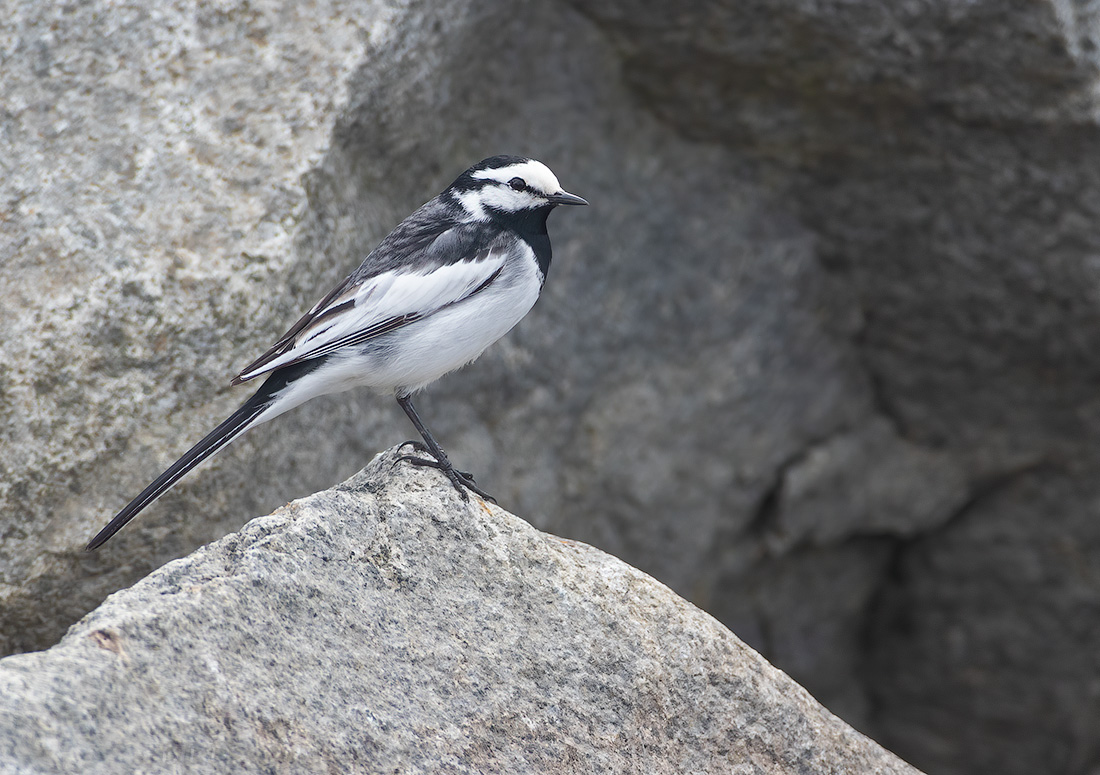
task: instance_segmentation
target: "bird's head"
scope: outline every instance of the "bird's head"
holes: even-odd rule
[[[479,162],[461,175],[448,190],[473,218],[483,221],[495,214],[505,216],[537,211],[547,212],[556,205],[588,205],[587,200],[564,191],[553,172],[538,160],[514,156],[494,156]]]

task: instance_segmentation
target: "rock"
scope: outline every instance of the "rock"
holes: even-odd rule
[[[181,1],[155,5],[43,4],[29,0],[10,5],[0,30],[4,69],[0,238],[0,362],[0,622],[0,652],[45,647],[111,591],[241,522],[238,518],[333,482],[334,450],[309,448],[310,465],[294,466],[298,439],[255,448],[251,473],[243,466],[217,482],[217,463],[190,484],[192,513],[207,513],[214,522],[180,519],[170,532],[153,519],[123,538],[125,560],[98,563],[76,551],[92,526],[117,509],[244,397],[226,390],[229,378],[315,290],[311,286],[300,299],[291,266],[325,277],[325,261],[295,252],[295,235],[308,207],[305,175],[321,161],[348,84],[344,77],[363,57],[365,36],[343,13],[384,23],[370,4],[257,2],[237,8]],[[181,505],[175,493],[167,499],[162,517]],[[287,455],[265,474],[271,456]]]
[[[708,567],[722,571],[692,597],[847,718],[931,773],[1089,772],[1097,762],[1095,682],[1100,632],[1091,625],[1100,555],[1095,529],[1100,405],[1100,261],[1100,166],[1092,162],[1100,152],[1100,16],[1095,5],[1054,2],[819,3],[800,0],[675,4],[615,0],[575,5],[614,40],[634,99],[684,136],[760,164],[797,224],[815,234],[814,257],[846,294],[860,321],[850,340],[873,397],[860,419],[800,443],[796,452],[773,468],[773,485],[746,529],[730,528]],[[771,434],[786,423],[782,415],[769,417]],[[648,534],[662,537],[662,527],[647,521]],[[736,506],[728,511],[729,524],[743,518]]]
[[[450,453],[506,505],[544,529],[594,544],[649,572],[716,616],[846,719],[932,772],[1029,773],[1057,747],[1072,772],[1093,754],[1078,726],[1094,716],[1094,699],[1079,683],[1050,700],[1048,666],[1092,664],[1100,634],[1047,626],[1087,567],[1100,564],[1087,488],[1100,461],[1098,210],[1097,12],[1086,4],[1059,2],[699,2],[510,3],[502,0],[200,3],[54,5],[13,2],[1,22],[0,219],[0,652],[45,648],[107,594],[284,502],[338,482],[412,431],[390,400],[355,394],[315,402],[249,434],[192,475],[96,556],[80,554],[84,542],[154,475],[246,397],[225,383],[358,261],[391,226],[473,160],[502,150],[540,156],[594,206],[551,221],[556,254],[542,301],[519,327],[474,366],[448,378],[423,398],[421,409]],[[1049,514],[1057,514],[1073,562],[1043,561],[1044,584],[1014,587],[1012,606],[988,579],[1012,579],[1032,564]],[[1055,472],[1068,479],[1015,506],[988,493]],[[1049,736],[1003,733],[991,686],[1012,685],[1012,730],[1049,729]],[[960,534],[973,519],[1006,527],[998,552]],[[935,647],[946,630],[970,633],[950,659]],[[980,745],[943,744],[943,736],[966,726]]]
[[[770,547],[781,554],[803,542],[824,546],[837,545],[853,535],[887,535],[905,537],[922,534],[940,526],[970,498],[970,490],[961,470],[949,458],[900,438],[884,418],[878,418],[863,427],[832,438],[808,450],[806,454],[786,467],[775,508],[774,525],[768,525]]]
[[[0,660],[0,770],[68,773],[165,772],[377,772],[914,773],[918,772],[840,721],[721,625],[653,579],[595,548],[540,532],[510,513],[473,501],[464,504],[438,473],[398,463],[392,449],[344,484],[290,504],[113,595],[49,650]]]
[[[902,755],[936,750],[944,760],[955,758],[978,772],[1085,772],[1100,755],[1094,713],[1082,712],[1100,703],[1100,652],[1093,646],[1100,641],[1100,570],[1093,557],[1100,540],[1100,487],[1094,475],[1042,467],[991,483],[957,518],[930,537],[919,539],[900,557],[881,595],[869,639],[874,645],[864,666],[876,705],[906,709],[883,720],[883,731]],[[929,682],[940,686],[939,696],[950,696],[968,707],[972,723],[961,728],[932,706],[936,696],[925,688]],[[1019,702],[1040,693],[1049,700],[1047,711],[1037,715],[1033,701]],[[1030,745],[1005,745],[1003,741],[1026,735]],[[963,774],[964,766],[952,765],[941,771]]]

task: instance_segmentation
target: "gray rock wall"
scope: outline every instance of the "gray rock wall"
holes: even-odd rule
[[[1052,3],[813,4],[794,1],[753,6],[708,4],[670,10],[639,2],[583,7],[622,48],[624,77],[640,101],[683,135],[787,169],[785,202],[815,235],[819,265],[851,293],[862,322],[851,340],[872,391],[875,419],[811,447],[784,469],[761,531],[773,556],[748,574],[733,573],[725,589],[755,591],[709,608],[824,697],[848,698],[856,675],[858,712],[896,749],[934,772],[1088,772],[1100,757],[1095,731],[1098,628],[1091,624],[1100,596],[1094,535],[1100,312],[1098,245],[1097,16],[1088,5]],[[744,625],[763,607],[757,634]]]
[[[48,651],[0,659],[0,771],[44,773],[202,772],[369,773],[846,773],[917,775],[916,771],[845,724],[710,617],[643,573],[589,546],[542,533],[502,509],[462,501],[439,473],[399,464],[392,450],[346,483],[290,505],[158,571],[104,603]]]
[[[319,401],[252,433],[188,479],[94,558],[75,551],[115,510],[246,396],[227,380],[353,266],[393,224],[478,157],[506,151],[542,158],[593,207],[552,217],[555,257],[545,295],[527,320],[472,368],[448,378],[423,398],[423,411],[447,447],[502,503],[542,528],[590,542],[650,572],[718,617],[844,717],[931,772],[1086,772],[1097,765],[1091,677],[1100,638],[1088,623],[1097,604],[1094,479],[1100,294],[1097,255],[1096,20],[1088,7],[1062,3],[644,3],[503,4],[485,1],[452,3],[166,5],[159,11],[18,5],[0,25],[4,58],[0,252],[0,637],[7,651],[43,648],[106,594],[285,501],[335,482],[411,431],[388,399],[351,395]]]
[[[296,465],[297,441],[291,437],[253,458],[257,467],[280,460],[262,475],[243,466],[219,481],[216,465],[123,541],[113,558],[87,558],[75,552],[93,525],[112,512],[242,398],[226,389],[229,373],[255,353],[257,325],[268,338],[294,302],[287,272],[298,260],[293,237],[309,206],[303,176],[323,159],[339,104],[347,99],[347,75],[362,59],[365,42],[360,26],[343,18],[344,6],[262,3],[231,9],[192,3],[59,5],[30,2],[12,4],[3,21],[3,115],[0,313],[0,519],[0,618],[4,651],[44,647],[112,590],[279,501],[332,483],[335,451],[321,448],[308,465]],[[211,506],[212,522],[183,517],[204,501]],[[371,18],[372,7],[364,3],[354,15]]]

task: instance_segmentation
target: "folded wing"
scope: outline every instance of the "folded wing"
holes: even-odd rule
[[[267,352],[243,370],[232,382],[238,384],[294,363],[325,356],[344,348],[358,345],[412,323],[468,298],[484,289],[499,276],[507,259],[507,251],[499,247],[482,250],[465,260],[448,262],[432,261],[414,270],[394,269],[358,279],[355,273],[334,289],[305,315]]]

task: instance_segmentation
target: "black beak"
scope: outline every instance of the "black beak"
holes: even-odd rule
[[[560,191],[547,197],[552,204],[559,205],[588,205],[588,202],[583,198],[567,192]]]

